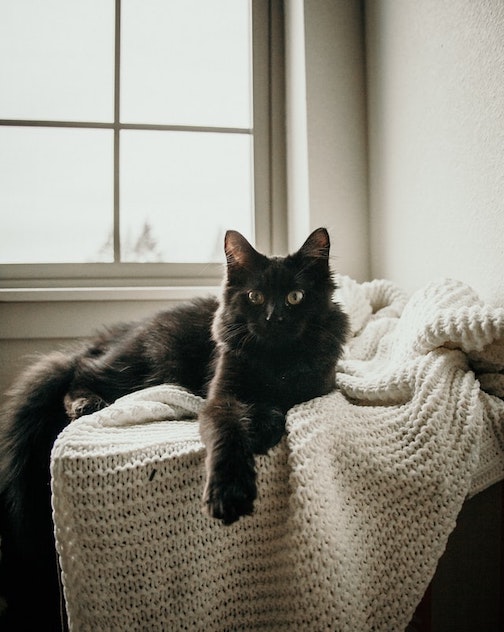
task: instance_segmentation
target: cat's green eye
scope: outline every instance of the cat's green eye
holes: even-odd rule
[[[304,292],[301,290],[296,290],[292,291],[287,295],[286,300],[287,304],[292,305],[297,305],[301,303],[303,301],[304,297]]]
[[[255,305],[262,305],[264,302],[265,298],[261,291],[253,290],[248,292],[248,298],[251,303]]]

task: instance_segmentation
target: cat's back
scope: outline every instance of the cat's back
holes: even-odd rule
[[[211,296],[203,298],[196,298],[178,305],[169,309],[160,311],[156,314],[145,325],[164,337],[167,336],[180,339],[185,342],[189,342],[192,336],[207,338],[210,334],[212,322],[219,303],[216,297]]]

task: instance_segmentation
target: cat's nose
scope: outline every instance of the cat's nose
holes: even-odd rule
[[[274,306],[269,306],[266,313],[266,321],[269,323],[279,323],[283,322],[284,319],[282,315],[275,310]]]
[[[284,319],[283,316],[267,316],[266,319],[267,322],[279,323],[283,322]]]

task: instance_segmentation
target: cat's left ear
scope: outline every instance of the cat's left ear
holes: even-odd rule
[[[298,253],[304,257],[310,258],[319,261],[328,261],[330,246],[330,240],[328,232],[325,228],[319,228],[312,232],[298,252]]]
[[[228,270],[234,270],[238,269],[251,270],[255,269],[260,264],[264,257],[258,252],[252,246],[243,235],[236,231],[228,230],[225,236],[225,242],[224,246],[227,262]]]

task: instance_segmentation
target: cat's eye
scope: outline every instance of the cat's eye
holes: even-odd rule
[[[262,305],[264,302],[265,298],[262,292],[256,290],[252,290],[248,292],[248,298],[251,303],[255,305]]]
[[[292,291],[287,295],[286,300],[287,304],[292,305],[297,305],[301,303],[303,301],[304,297],[304,292],[301,290],[296,290]]]

